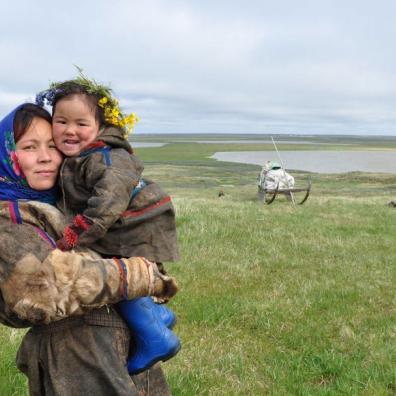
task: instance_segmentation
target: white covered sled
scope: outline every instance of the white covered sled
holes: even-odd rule
[[[275,199],[278,194],[282,194],[286,196],[295,204],[295,199],[294,194],[302,192],[305,192],[304,197],[297,203],[301,205],[308,199],[311,187],[311,180],[309,180],[306,188],[294,188],[295,182],[294,177],[287,173],[277,162],[271,161],[267,161],[261,171],[258,180],[258,198],[260,202],[264,202],[267,204],[271,204]]]

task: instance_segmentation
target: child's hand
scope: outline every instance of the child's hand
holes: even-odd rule
[[[78,215],[73,218],[73,223],[66,226],[63,233],[63,237],[55,242],[58,248],[63,251],[67,251],[73,248],[78,245],[79,236],[85,231],[94,223],[84,215]]]

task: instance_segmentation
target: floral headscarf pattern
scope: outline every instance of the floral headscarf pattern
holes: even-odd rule
[[[13,201],[20,200],[35,200],[53,204],[56,202],[58,189],[55,187],[48,190],[40,191],[30,188],[22,171],[18,162],[14,137],[13,125],[16,112],[24,105],[22,104],[17,107],[2,120],[0,122],[0,200],[9,200]]]

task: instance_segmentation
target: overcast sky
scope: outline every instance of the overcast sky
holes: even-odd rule
[[[392,0],[238,0],[234,1],[198,0],[122,0],[14,1],[0,0],[0,51],[0,113],[4,115],[21,101],[32,100],[36,92],[46,88],[51,81],[58,81],[74,77],[76,73],[73,64],[80,65],[88,75],[103,83],[110,83],[124,110],[136,112],[140,119],[135,133],[272,133],[396,135],[396,1]]]

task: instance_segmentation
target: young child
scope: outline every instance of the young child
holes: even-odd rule
[[[52,84],[50,88],[37,95],[36,102],[43,106],[45,101],[52,106],[54,140],[57,147],[66,157],[61,168],[59,182],[63,197],[58,204],[70,221],[57,245],[61,250],[69,250],[79,246],[89,247],[106,257],[124,257],[141,256],[160,264],[165,261],[178,260],[178,254],[174,208],[170,199],[156,183],[142,178],[143,164],[134,154],[127,137],[136,120],[135,114],[124,116],[119,109],[117,100],[113,97],[110,89],[87,78],[81,73],[76,79]],[[175,314],[164,306],[155,304],[151,297],[122,302],[117,307],[133,332],[137,350],[128,360],[128,372],[135,374],[145,370],[160,360],[165,361],[177,354],[181,344],[171,329],[175,322]]]

